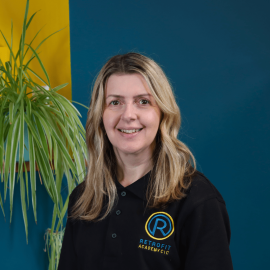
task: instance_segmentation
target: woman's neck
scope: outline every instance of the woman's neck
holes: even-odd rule
[[[117,178],[121,185],[126,187],[127,186],[133,183],[137,180],[139,179],[147,173],[153,168],[153,150],[154,149],[150,148],[143,153],[144,152],[134,155],[130,154],[126,155],[120,154],[116,151],[115,152],[117,160]]]
[[[118,169],[118,180],[121,184],[121,185],[125,187],[133,183],[139,179],[151,170],[153,166],[151,161],[149,161],[136,165],[128,166],[124,166],[124,168]]]

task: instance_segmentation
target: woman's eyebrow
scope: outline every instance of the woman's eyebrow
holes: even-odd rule
[[[124,96],[118,95],[108,95],[106,98],[106,99],[110,97],[124,98]],[[146,96],[153,96],[150,94],[141,94],[134,96],[134,98]]]

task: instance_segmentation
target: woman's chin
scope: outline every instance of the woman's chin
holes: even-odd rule
[[[134,146],[136,147],[116,148],[114,149],[121,155],[128,156],[132,155],[135,156],[140,154],[145,151],[147,147],[138,147]]]

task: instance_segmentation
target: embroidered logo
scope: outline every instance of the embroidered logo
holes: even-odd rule
[[[169,237],[174,231],[174,223],[172,218],[168,213],[162,212],[156,212],[149,217],[145,225],[145,229],[148,235],[152,238],[156,240],[163,240]]]

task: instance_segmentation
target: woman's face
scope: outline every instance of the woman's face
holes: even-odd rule
[[[139,74],[127,74],[121,75],[117,74],[113,74],[108,79],[105,91],[105,107],[103,115],[103,122],[108,138],[113,146],[114,150],[118,152],[122,158],[130,154],[148,153],[152,153],[153,148],[155,145],[155,139],[159,126],[161,112],[154,99],[143,76]]]

